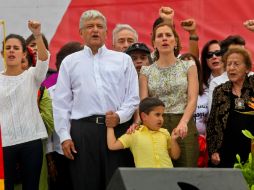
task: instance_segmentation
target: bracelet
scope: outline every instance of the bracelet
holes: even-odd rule
[[[34,33],[33,35],[35,39],[37,39],[41,36],[43,35],[40,33],[35,35]]]
[[[193,34],[189,36],[189,40],[198,41],[199,39],[199,37],[195,34]]]

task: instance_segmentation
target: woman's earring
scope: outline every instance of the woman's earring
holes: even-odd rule
[[[151,53],[151,57],[153,61],[153,62],[157,60],[158,60],[159,56],[159,52],[157,48],[155,47],[153,52]]]

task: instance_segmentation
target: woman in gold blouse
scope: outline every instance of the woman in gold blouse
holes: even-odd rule
[[[248,74],[251,70],[252,65],[249,53],[244,48],[235,48],[229,50],[223,57],[224,62],[226,65],[226,69],[229,81],[220,85],[214,89],[212,106],[207,127],[207,142],[211,166],[232,168],[236,160],[236,153],[241,156],[242,161],[246,161],[247,158],[250,151],[250,140],[242,134],[241,130],[246,129],[254,133],[254,116],[243,113],[251,110],[248,104],[254,96],[254,77],[252,76],[248,77]]]
[[[152,35],[152,41],[155,52],[155,63],[149,66],[143,66],[140,73],[140,95],[141,99],[148,97],[156,97],[163,101],[166,106],[165,109],[164,123],[163,127],[167,128],[171,133],[174,127],[181,137],[179,140],[179,144],[181,149],[181,155],[179,159],[173,163],[175,167],[197,167],[197,160],[199,152],[198,147],[198,133],[193,120],[193,113],[196,108],[196,104],[198,95],[198,83],[197,70],[194,61],[184,61],[177,58],[178,53],[180,48],[180,44],[178,35],[174,29],[170,24],[163,22],[154,27]]]

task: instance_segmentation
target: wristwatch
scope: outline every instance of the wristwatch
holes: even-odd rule
[[[189,36],[189,40],[198,41],[199,39],[199,37],[195,34],[193,34]]]

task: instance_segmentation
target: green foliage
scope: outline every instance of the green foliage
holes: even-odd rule
[[[238,162],[234,164],[234,168],[238,168],[241,169],[242,172],[244,177],[248,184],[250,188],[254,187],[254,170],[253,157],[251,153],[250,152],[248,159],[245,163],[242,163],[239,155],[238,154],[236,155],[237,161]]]
[[[242,169],[241,170],[242,172],[244,177],[247,182],[249,186],[250,190],[254,190],[254,154],[252,153],[250,153],[248,159],[245,163],[242,163],[241,160],[240,155],[236,154],[237,163],[234,164],[234,168]],[[247,130],[242,130],[242,133],[248,138],[252,139],[252,141],[254,140],[254,136]]]
[[[250,131],[246,130],[242,130],[242,132],[246,137],[251,139],[254,140],[254,136],[252,135]]]

